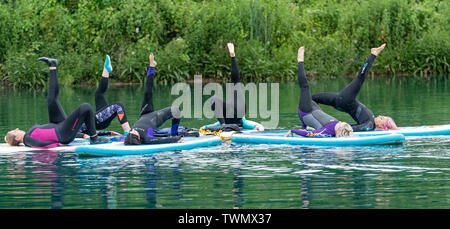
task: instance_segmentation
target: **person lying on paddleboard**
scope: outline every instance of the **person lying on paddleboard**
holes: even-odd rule
[[[117,117],[124,131],[124,135],[127,135],[131,128],[130,127],[125,110],[123,104],[119,102],[108,104],[104,94],[108,88],[109,74],[112,70],[112,67],[110,58],[107,54],[105,61],[101,79],[99,83],[98,87],[95,93],[95,102],[96,108],[95,119],[96,129],[101,130],[106,129],[111,123],[114,118]],[[83,124],[77,137],[83,137],[87,132],[87,128],[85,124]],[[107,132],[113,135],[117,134],[114,132]]]
[[[154,74],[157,63],[154,59],[153,53],[151,53],[149,57],[149,65],[147,69],[147,77],[145,85],[144,97],[142,102],[139,120],[134,124],[131,130],[125,138],[124,144],[129,145],[151,144],[176,142],[181,140],[181,136],[178,136],[178,127],[180,122],[181,114],[180,110],[178,106],[172,106],[154,112],[153,98]],[[170,132],[170,136],[162,137],[157,136],[157,130],[163,123],[172,118],[172,124]]]
[[[358,124],[352,124],[353,131],[387,130],[392,129],[398,129],[392,118],[387,116],[379,116],[375,118],[373,113],[366,106],[359,102],[356,98],[360,90],[370,68],[375,59],[385,47],[387,45],[383,43],[380,47],[371,49],[371,53],[360,69],[356,78],[339,93],[329,92],[323,92],[312,95],[312,100],[317,103],[331,106],[340,111],[348,113]]]
[[[350,136],[354,133],[351,127],[348,123],[338,121],[337,119],[323,112],[319,106],[312,100],[309,87],[304,68],[304,45],[298,49],[298,81],[300,88],[300,95],[298,111],[302,125],[302,129],[291,129],[285,136],[291,134],[295,134],[307,137],[341,137]],[[310,131],[304,130],[308,127],[315,129],[314,131]]]
[[[91,105],[87,103],[83,103],[68,116],[67,116],[58,100],[59,88],[59,83],[57,73],[57,60],[43,57],[38,59],[47,63],[50,69],[50,74],[47,101],[49,117],[50,123],[42,125],[35,125],[26,132],[17,128],[17,129],[8,132],[5,137],[5,141],[12,146],[17,146],[21,143],[29,147],[42,148],[51,148],[72,142],[75,138],[82,125],[85,124],[87,128],[87,133],[90,137],[90,143],[93,144],[107,143],[110,139],[98,137],[95,126],[95,116],[93,111]]]
[[[235,56],[234,43],[229,43],[227,44],[231,59],[231,82],[236,86],[236,90],[233,91],[233,104],[226,103],[218,97],[214,96],[211,100],[212,101],[211,108],[214,112],[215,116],[219,121],[215,123],[201,127],[201,130],[212,127],[217,127],[229,124],[235,124],[244,129],[262,131],[265,129],[261,124],[251,121],[245,120],[245,96],[242,91],[240,83],[238,66],[236,60]]]

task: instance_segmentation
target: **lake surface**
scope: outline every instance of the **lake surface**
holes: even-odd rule
[[[53,151],[10,153],[0,152],[0,208],[214,208],[268,208],[311,208],[450,208],[450,136],[408,138],[404,146],[348,147],[323,147],[240,145],[225,143],[220,146],[183,151],[160,152],[151,155],[98,158],[80,158],[74,153],[60,153]],[[358,98],[376,114],[393,116],[398,126],[409,126],[450,124],[450,76],[434,76],[428,79],[416,77],[367,78]],[[0,90],[0,131],[1,135],[14,128],[29,129],[33,124],[47,124],[46,89],[4,89]],[[280,96],[279,105],[280,121],[277,129],[288,129],[301,126],[297,112],[299,92],[296,82],[283,82],[279,85]],[[119,86],[110,86],[106,95],[110,102],[122,101],[127,109],[128,118],[131,124],[137,120],[143,92],[143,85]],[[67,114],[84,102],[89,102],[94,106],[94,88],[69,88],[61,87],[59,98]],[[312,92],[341,90],[352,79],[323,79],[309,81]],[[157,86],[155,90],[155,108],[159,109],[170,105],[178,96],[170,94],[170,86]],[[191,118],[182,120],[182,125],[196,128],[216,121],[211,118]],[[351,122],[350,116],[324,106],[326,112],[341,120]],[[123,132],[118,122],[114,120],[109,130]],[[260,118],[250,118],[256,121],[265,120]]]

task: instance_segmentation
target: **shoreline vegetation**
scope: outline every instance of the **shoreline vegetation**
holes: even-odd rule
[[[357,73],[356,72],[343,76],[313,76],[307,77],[314,80],[323,79],[332,79],[341,78],[350,80],[354,78]],[[226,83],[228,82],[226,78],[202,77],[202,84],[213,83]],[[139,85],[143,83],[139,82],[122,82],[114,79],[110,79],[109,86],[122,86]],[[88,81],[81,81],[76,84],[64,85],[65,86],[97,87],[98,82],[90,80]],[[20,86],[16,86],[6,81],[2,81],[0,84],[0,88],[43,88],[39,86],[33,87]],[[388,77],[392,77],[392,75],[384,74],[376,74],[372,72],[368,76],[369,79]],[[194,78],[193,77],[185,79],[178,81],[189,84],[194,84]],[[395,77],[411,77],[411,74],[405,73],[395,74]],[[425,74],[419,76],[425,78],[436,77],[436,74]],[[293,81],[294,79],[290,77],[286,77],[277,81],[277,82],[281,81]],[[256,81],[259,82],[271,82],[266,79]],[[244,83],[251,82],[247,80],[242,82]],[[160,84],[158,85],[168,85],[166,84]]]
[[[386,42],[387,46],[372,66],[370,75],[413,75],[424,76],[449,73],[450,33],[450,1],[441,0],[370,0],[364,1],[342,0],[166,0],[148,1],[144,0],[61,0],[2,0],[0,4],[0,82],[1,86],[39,88],[47,85],[48,68],[37,61],[40,55],[59,59],[58,71],[61,76],[60,83],[66,85],[95,84],[100,77],[105,55],[110,55],[113,66],[110,79],[119,84],[143,83],[149,52],[154,52],[158,63],[158,74],[154,82],[161,84],[192,81],[194,75],[201,74],[205,80],[220,81],[229,77],[229,58],[226,47],[227,42],[234,42],[243,82],[293,80],[296,76],[296,51],[300,45],[306,45],[306,71],[310,77],[354,77],[360,66],[370,53],[370,49]]]

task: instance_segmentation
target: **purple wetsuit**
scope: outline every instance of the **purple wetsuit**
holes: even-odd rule
[[[300,88],[300,96],[298,113],[302,124],[302,130],[292,129],[291,128],[291,132],[305,137],[335,137],[335,126],[339,121],[335,118],[327,114],[321,110],[317,103],[312,100],[309,87],[307,80],[303,62],[298,62],[298,81]],[[311,127],[315,129],[314,131],[309,131],[305,130],[307,126]]]
[[[303,129],[297,130],[299,129],[291,129],[291,132],[301,136],[308,137],[335,137],[335,127],[338,122],[339,121],[335,121],[327,124],[322,128],[318,130],[310,131],[308,131]],[[302,126],[304,125],[302,122]]]

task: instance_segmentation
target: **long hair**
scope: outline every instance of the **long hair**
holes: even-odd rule
[[[386,120],[381,126],[375,128],[375,130],[399,130],[399,129],[396,125],[394,121],[391,117],[385,116],[384,116]]]

